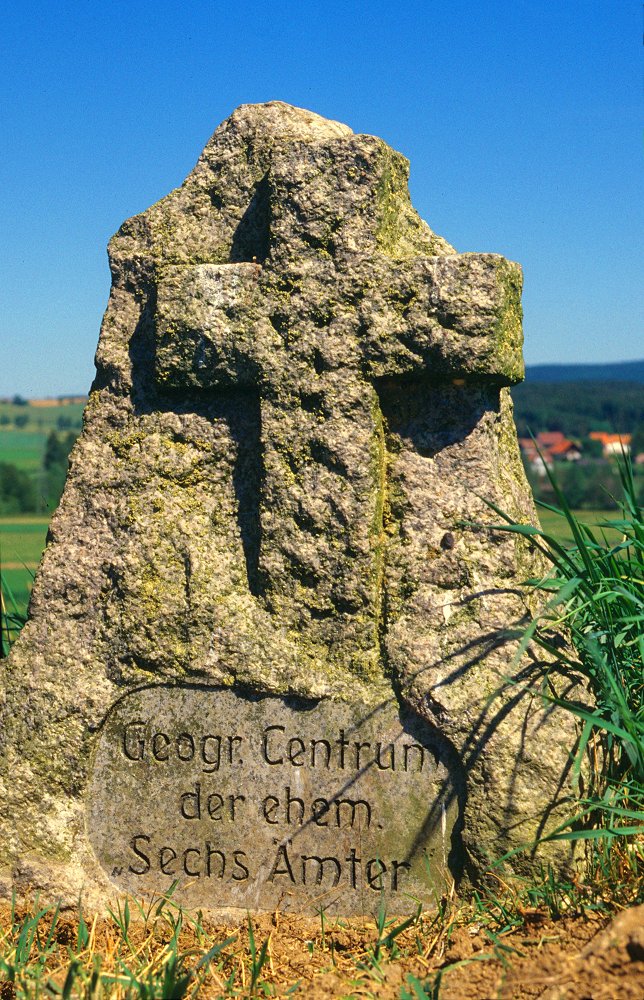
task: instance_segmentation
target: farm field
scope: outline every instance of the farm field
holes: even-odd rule
[[[2,551],[2,561],[5,566],[15,563],[24,564],[31,568],[36,568],[40,559],[44,546],[49,520],[48,516],[14,515],[0,518],[0,544]]]
[[[24,429],[38,430],[46,434],[53,429],[57,430],[64,429],[79,429],[85,403],[54,403],[46,406],[24,405],[17,405],[13,403],[0,402],[0,423],[6,427],[20,428],[20,419],[28,418]],[[62,418],[66,426],[61,428],[59,422]]]
[[[78,432],[81,427],[84,404],[61,404],[41,407],[29,405],[19,405],[0,402],[0,462],[12,464],[21,470],[32,474],[37,473],[41,468],[46,441],[52,431],[65,434],[69,431]]]
[[[34,574],[37,568],[44,548],[49,521],[49,517],[23,515],[0,518],[0,568],[2,575],[2,588],[3,596],[8,612],[15,611],[19,614],[25,614],[28,605]]]
[[[65,433],[69,431],[79,431],[81,427],[84,407],[84,403],[55,404],[51,406],[19,406],[13,403],[0,403],[0,462],[8,462],[27,472],[35,472],[40,468],[46,440],[51,432]]]
[[[37,472],[41,467],[43,454],[47,437],[49,432],[43,431],[12,430],[2,429],[0,433],[0,462],[11,464],[26,472]]]
[[[572,544],[572,540],[566,519],[542,508],[538,508],[539,518],[543,529],[546,533],[551,534],[559,541],[566,542]],[[605,510],[578,510],[574,511],[575,516],[582,522],[594,528],[601,527],[603,521],[619,519],[620,513],[617,509]],[[607,528],[606,533],[608,540],[618,541],[618,533],[615,529]],[[601,538],[601,531],[596,532]]]

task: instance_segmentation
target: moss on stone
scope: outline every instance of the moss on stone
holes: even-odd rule
[[[409,162],[400,154],[390,149],[382,143],[380,151],[381,158],[380,171],[376,193],[377,218],[376,239],[379,249],[390,258],[403,259],[422,254],[432,254],[432,247],[429,230],[411,206],[408,189]]]
[[[533,724],[500,713],[499,732],[471,731],[513,654],[491,639],[526,610],[518,588],[534,563],[528,542],[459,531],[444,545],[448,526],[480,514],[482,493],[504,506],[518,520],[533,517],[505,392],[497,404],[495,385],[520,379],[520,276],[517,267],[491,255],[458,255],[415,214],[408,197],[406,160],[381,142],[283,105],[242,108],[216,133],[190,178],[161,202],[123,226],[110,245],[113,286],[99,346],[97,389],[87,406],[86,423],[32,603],[33,615],[3,672],[8,698],[2,721],[11,751],[9,801],[0,822],[0,843],[15,871],[31,873],[33,857],[61,860],[79,887],[91,880],[80,799],[94,729],[125,691],[162,680],[181,688],[188,679],[235,687],[242,692],[294,693],[353,704],[362,714],[398,697],[434,722],[469,766],[464,835],[474,869],[492,852],[518,846],[514,827],[496,821],[501,808],[536,810],[532,774],[521,756],[522,740],[544,747],[538,774],[557,788],[559,764],[568,765],[567,723],[553,712]],[[397,437],[386,426],[373,380],[388,378],[404,413],[407,394],[417,394]],[[462,381],[458,393],[437,388],[441,378]],[[267,205],[258,204],[257,182],[265,177]],[[200,277],[193,265],[216,264]]]
[[[497,265],[497,273],[504,292],[502,303],[495,326],[495,355],[499,362],[499,369],[513,382],[520,382],[525,376],[521,347],[523,343],[521,294],[522,290],[522,277],[519,267],[499,257]]]

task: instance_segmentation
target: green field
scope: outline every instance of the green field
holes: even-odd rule
[[[82,424],[83,403],[46,406],[22,405],[0,402],[0,462],[19,471],[17,475],[9,471],[5,482],[0,483],[0,516],[11,516],[17,511],[32,511],[49,516],[58,502],[66,470],[66,458],[70,445],[80,431]],[[53,440],[48,448],[50,436]]]
[[[9,612],[14,608],[21,613],[26,611],[34,575],[39,563],[45,544],[49,518],[26,515],[0,518],[0,570],[2,574],[2,586],[5,603]]]
[[[0,518],[0,542],[2,562],[6,564],[19,563],[35,569],[40,559],[44,546],[49,520],[48,516],[16,515],[8,517]]]
[[[2,455],[2,450],[7,449],[14,453],[22,449],[33,450],[34,443],[38,441],[44,442],[51,431],[65,432],[69,430],[80,431],[82,424],[83,403],[58,404],[45,406],[19,405],[0,401],[0,460],[10,461]],[[16,437],[16,444],[11,442]]]
[[[40,407],[29,405],[18,405],[4,402],[0,402],[0,426],[6,428],[19,428],[15,421],[27,417],[27,422],[23,430],[41,431],[47,433],[53,429],[57,430],[80,429],[84,404],[80,403],[60,404]],[[59,423],[62,419],[66,426],[61,427]]]
[[[538,508],[539,517],[544,532],[552,535],[559,541],[572,544],[572,539],[568,524],[564,518],[544,509]],[[601,541],[601,526],[603,521],[619,519],[620,515],[619,510],[613,509],[611,510],[579,510],[574,512],[578,520],[594,528],[599,526],[600,530],[595,530],[595,533]],[[609,541],[615,542],[619,540],[617,532],[613,529],[606,529],[606,535]]]
[[[26,472],[36,472],[41,468],[46,441],[49,432],[9,429],[0,429],[0,461],[11,464]]]
[[[73,404],[38,407],[0,402],[0,462],[9,463],[28,473],[37,473],[41,468],[46,441],[52,430],[63,435],[69,431],[77,432],[81,429],[84,404]],[[21,419],[27,421],[22,427],[15,423]]]

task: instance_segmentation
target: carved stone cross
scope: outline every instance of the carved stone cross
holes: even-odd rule
[[[257,395],[261,445],[261,495],[256,495],[258,539],[249,538],[248,523],[243,531],[250,589],[280,621],[297,632],[300,642],[338,654],[347,669],[366,679],[381,672],[386,621],[388,589],[387,549],[418,517],[409,496],[395,526],[386,484],[393,470],[387,456],[387,401],[397,385],[405,396],[420,391],[426,397],[421,409],[431,412],[437,384],[469,382],[497,387],[515,381],[521,372],[520,329],[515,312],[520,288],[520,270],[497,255],[418,256],[401,263],[379,254],[349,269],[337,268],[327,253],[312,276],[250,262],[166,267],[157,287],[155,372],[158,384],[177,392],[250,390]],[[455,394],[455,407],[468,412],[467,386]]]
[[[505,851],[516,870],[531,864],[518,850],[571,815],[565,775],[576,736],[572,716],[544,703],[525,657],[517,668],[507,630],[530,613],[522,582],[540,570],[526,538],[481,530],[489,499],[523,522],[535,517],[519,454],[507,387],[522,377],[519,267],[494,254],[459,254],[420,219],[408,198],[406,160],[380,140],[300,109],[275,102],[238,108],[216,131],[182,187],[123,225],[109,245],[112,286],[96,357],[97,373],[30,605],[30,617],[0,676],[0,784],[6,794],[0,817],[0,897],[25,889],[103,909],[116,890],[163,893],[173,878],[188,905],[309,911],[331,904],[339,914],[372,912],[383,900],[393,914],[432,904],[465,869],[477,878]],[[542,847],[541,862],[565,868],[567,845],[555,841]]]

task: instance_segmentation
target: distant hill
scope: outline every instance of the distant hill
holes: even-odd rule
[[[512,395],[515,405],[515,417],[520,436],[541,431],[563,431],[567,436],[576,438],[585,437],[593,430],[615,433],[634,433],[644,426],[644,378],[641,382],[616,380],[540,381],[528,377],[524,382],[512,388]]]
[[[579,364],[549,364],[526,366],[526,379],[527,383],[546,382],[550,383],[559,382],[619,382],[644,383],[644,360],[617,363]]]

